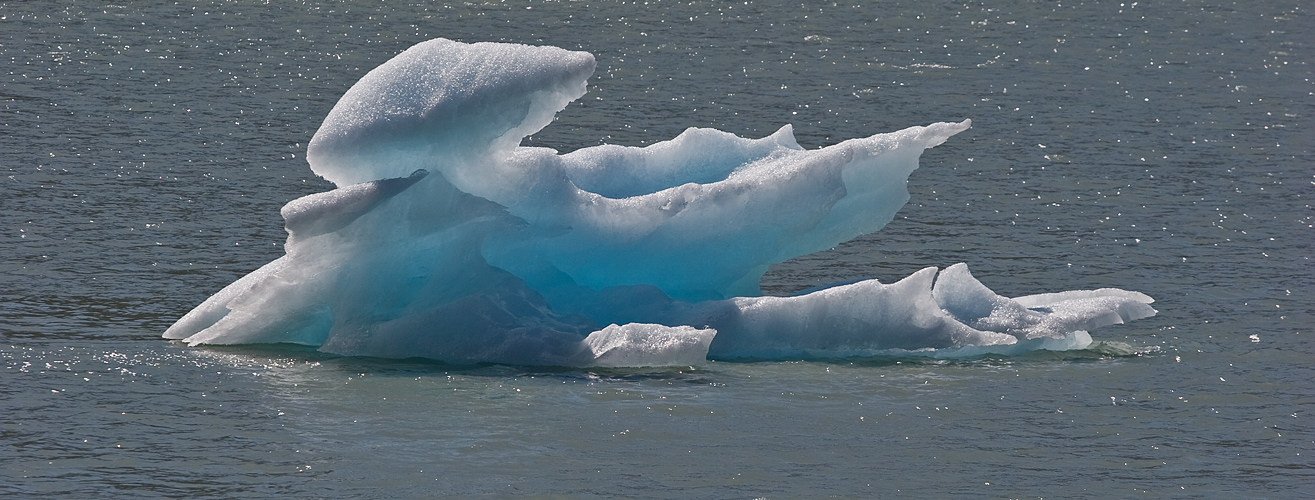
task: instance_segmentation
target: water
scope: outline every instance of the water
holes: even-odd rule
[[[1315,152],[1312,17],[1302,2],[1019,2],[1015,5],[909,2],[826,4],[586,1],[429,4],[233,2],[197,5],[0,4],[0,362],[0,495],[19,497],[333,497],[782,498],[1175,497],[1305,498],[1315,475],[1312,231]],[[950,361],[888,358],[709,364],[696,368],[596,371],[337,358],[291,347],[187,348],[158,338],[172,321],[216,290],[282,253],[281,204],[327,188],[304,164],[305,144],[339,96],[366,71],[416,42],[439,36],[466,41],[512,41],[587,50],[600,62],[589,93],[528,142],[565,151],[602,143],[641,145],[673,137],[687,126],[710,126],[756,138],[790,122],[806,148],[937,121],[973,118],[974,128],[925,153],[909,184],[913,200],[882,232],[772,269],[763,291],[781,295],[832,282],[872,277],[893,281],[923,267],[966,262],[987,286],[1004,295],[1113,286],[1155,296],[1159,317],[1094,331],[1091,350]]]

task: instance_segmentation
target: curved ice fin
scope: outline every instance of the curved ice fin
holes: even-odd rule
[[[595,60],[590,53],[553,47],[498,43],[467,44],[445,39],[433,39],[414,46],[372,70],[348,90],[330,112],[308,145],[307,158],[314,172],[340,186],[399,176],[419,168],[441,173],[460,190],[502,203],[500,192],[507,178],[520,175],[513,171],[490,172],[486,160],[499,158],[517,147],[523,137],[536,132],[551,122],[555,113],[585,93],[587,78],[594,72]]]
[[[284,256],[269,263],[237,280],[213,295],[180,318],[164,332],[163,337],[167,339],[180,340],[185,339],[210,327],[230,313],[229,303],[246,294],[256,285],[286,266],[289,262],[288,257]]]
[[[879,351],[894,349],[949,348],[970,345],[1002,345],[1015,343],[1016,339],[1010,335],[974,329],[955,320],[940,309],[931,294],[932,282],[938,269],[930,266],[891,285],[869,280],[793,297],[743,297],[705,305],[682,323],[689,324],[706,324],[718,331],[710,350],[710,356],[722,358],[777,358],[781,357],[870,355]],[[734,304],[733,308],[724,307],[726,303]]]
[[[802,150],[794,138],[792,125],[786,124],[769,136],[759,139],[748,139],[715,129],[690,127],[673,139],[642,147],[607,145],[584,148],[562,156],[562,168],[576,186],[583,190],[610,198],[625,198],[649,194],[690,183],[708,184],[724,180],[734,171],[746,165],[784,152]]]
[[[1116,289],[1103,289],[1091,291],[1072,291],[1028,296],[1011,299],[997,295],[972,277],[965,264],[959,263],[939,273],[933,293],[938,305],[957,320],[976,329],[1004,333],[1015,336],[1020,340],[1068,338],[1076,331],[1083,331],[1151,316],[1157,312],[1148,305],[1154,300],[1144,294]]]
[[[334,232],[345,227],[381,203],[410,187],[428,174],[427,170],[419,169],[407,177],[385,179],[351,185],[326,192],[313,194],[299,198],[288,203],[281,209],[281,214],[285,221],[285,229],[294,237],[304,238]]]
[[[957,320],[976,329],[1012,334],[1016,336],[1040,321],[1043,313],[1031,310],[1012,300],[996,294],[973,277],[964,263],[958,263],[940,272],[932,293],[938,305]]]
[[[1095,290],[1080,290],[1024,296],[1012,300],[1033,310],[1048,310],[1047,320],[1062,328],[1071,329],[1088,330],[1154,316],[1159,312],[1149,305],[1155,300],[1143,293],[1112,288],[1104,288]]]

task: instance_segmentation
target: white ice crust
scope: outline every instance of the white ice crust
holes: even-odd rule
[[[519,146],[521,139],[549,124],[556,113],[582,94],[595,65],[592,55],[555,48],[493,43],[466,44],[440,39],[418,44],[370,72],[344,95],[315,134],[307,154],[312,170],[340,187],[292,201],[282,211],[289,235],[285,255],[226,287],[178,320],[163,336],[197,344],[298,343],[339,354],[401,358],[425,357],[449,362],[579,366],[653,366],[698,364],[709,357],[769,359],[919,353],[950,356],[1084,348],[1092,341],[1086,330],[1154,315],[1149,296],[1121,290],[1071,291],[1010,299],[996,295],[971,276],[965,265],[925,269],[891,285],[868,280],[792,297],[762,297],[757,283],[770,264],[825,249],[883,227],[908,200],[906,184],[923,151],[970,127],[970,122],[930,124],[806,151],[797,144],[789,124],[764,139],[745,139],[718,130],[690,128],[676,138],[641,148],[605,145],[563,154],[551,149]]]

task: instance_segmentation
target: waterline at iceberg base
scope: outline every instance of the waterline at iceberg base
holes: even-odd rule
[[[416,45],[367,74],[340,99],[309,144],[307,157],[313,171],[340,187],[292,201],[281,210],[288,233],[285,255],[231,284],[179,319],[163,336],[192,344],[304,343],[334,354],[397,358],[422,357],[450,362],[577,366],[649,366],[698,364],[710,357],[768,359],[913,353],[943,356],[1086,348],[1090,329],[1154,315],[1150,296],[1117,289],[1048,293],[1011,299],[997,295],[972,277],[965,265],[925,269],[890,285],[871,279],[792,297],[760,297],[759,280],[769,265],[822,250],[882,228],[908,200],[907,179],[922,152],[969,128],[972,123],[935,123],[805,151],[796,143],[789,125],[762,139],[748,139],[711,129],[691,128],[673,139],[641,148],[605,145],[560,154],[553,149],[520,146],[522,139],[548,125],[558,111],[584,94],[595,64],[592,54],[558,48],[436,39]]]

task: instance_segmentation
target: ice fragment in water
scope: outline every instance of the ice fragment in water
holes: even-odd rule
[[[770,264],[825,249],[883,227],[908,200],[906,181],[923,151],[970,127],[970,122],[930,124],[806,151],[797,144],[789,125],[762,139],[748,139],[712,129],[690,128],[676,138],[641,148],[607,145],[561,154],[551,149],[519,146],[521,140],[550,123],[556,112],[583,94],[595,64],[591,54],[555,48],[493,43],[466,44],[440,39],[416,45],[367,74],[341,98],[311,141],[307,156],[312,170],[340,187],[292,201],[282,210],[288,233],[286,255],[226,287],[177,321],[163,336],[192,344],[298,343],[345,355],[431,358],[457,363],[489,362],[578,366],[689,365],[708,359],[825,357],[907,352],[957,355],[1084,347],[1092,341],[1085,330],[1156,314],[1147,295],[1113,289],[1061,292],[1010,299],[996,295],[973,278],[962,263],[941,271],[930,267],[892,285],[868,280],[792,297],[762,297],[757,284]]]

